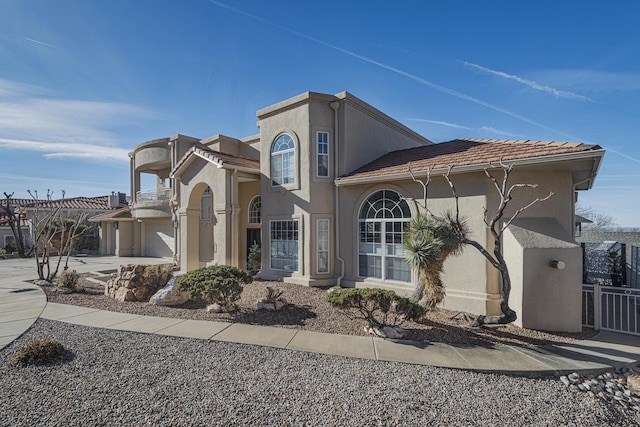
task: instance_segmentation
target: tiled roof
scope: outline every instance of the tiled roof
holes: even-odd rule
[[[209,149],[207,146],[200,144],[196,144],[181,158],[172,171],[171,175],[177,172],[194,154],[205,158],[214,163],[222,162],[222,164],[226,164],[253,169],[259,172],[260,166],[260,161],[244,157],[232,155]]]
[[[60,207],[61,209],[76,210],[112,210],[118,208],[109,208],[109,196],[99,196],[97,197],[81,197],[60,199],[43,201],[39,201],[37,204],[32,201],[30,204],[25,206],[28,209],[32,210],[36,208],[36,204],[40,208],[47,208]]]
[[[457,139],[451,141],[425,146],[391,152],[338,179],[337,181],[409,173],[409,163],[412,171],[423,171],[431,167],[435,169],[447,168],[449,166],[461,166],[486,165],[492,162],[496,163],[501,160],[508,161],[530,159],[565,154],[577,153],[596,150],[601,150],[601,146],[578,143],[518,140],[472,139]]]
[[[88,219],[92,222],[96,222],[114,220],[132,219],[131,210],[130,208],[123,208],[117,209],[112,211],[99,214]]]

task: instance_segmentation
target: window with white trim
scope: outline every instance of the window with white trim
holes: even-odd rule
[[[382,190],[374,193],[367,199],[360,210],[358,222],[359,230],[359,276],[394,281],[411,282],[411,269],[404,259],[404,253],[403,242],[405,231],[411,216],[410,210],[406,201],[401,198],[397,192],[390,190]]]
[[[200,205],[200,220],[211,220],[211,191],[210,187],[207,187],[204,192],[201,198]]]
[[[328,273],[330,268],[329,263],[329,219],[319,219],[316,221],[317,243],[317,273]]]
[[[295,183],[295,144],[291,136],[285,133],[277,137],[273,144],[271,152],[271,174],[272,186],[281,186]]]
[[[299,233],[298,220],[285,220],[283,221],[275,220],[270,222],[270,268],[274,270],[289,271],[298,271],[298,251]]]
[[[257,195],[251,201],[249,205],[248,213],[249,217],[248,220],[249,224],[261,224],[261,196]]]
[[[316,132],[317,152],[317,177],[329,177],[329,132]]]

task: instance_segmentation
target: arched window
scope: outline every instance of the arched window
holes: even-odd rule
[[[210,187],[207,187],[204,192],[201,198],[200,207],[200,220],[211,220],[211,191]]]
[[[411,216],[410,210],[406,201],[401,198],[397,192],[390,190],[382,190],[374,193],[366,200],[360,210],[359,217],[359,276],[388,280],[406,282],[411,282],[411,269],[404,259],[403,239],[404,233]]]
[[[295,144],[292,138],[287,134],[282,134],[277,137],[273,144],[271,152],[271,172],[272,186],[281,186],[295,183]]]
[[[248,220],[249,224],[261,224],[261,196],[255,196],[251,201],[249,205],[248,212],[249,217]]]

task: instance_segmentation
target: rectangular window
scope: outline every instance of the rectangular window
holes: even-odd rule
[[[317,177],[329,177],[329,132],[317,132]]]
[[[16,249],[15,248],[17,247],[15,237],[12,235],[5,235],[4,238],[4,247],[2,248],[7,248],[7,247]]]
[[[317,219],[317,273],[328,273],[329,271],[329,219]]]
[[[287,221],[270,221],[270,268],[274,270],[289,271],[298,271],[298,250],[299,232],[297,220],[289,220]]]

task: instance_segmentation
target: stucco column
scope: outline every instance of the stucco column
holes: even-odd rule
[[[179,231],[181,235],[180,244],[180,265],[182,271],[190,271],[199,268],[199,219],[200,213],[198,209],[184,209],[179,212],[180,222],[180,226]]]

